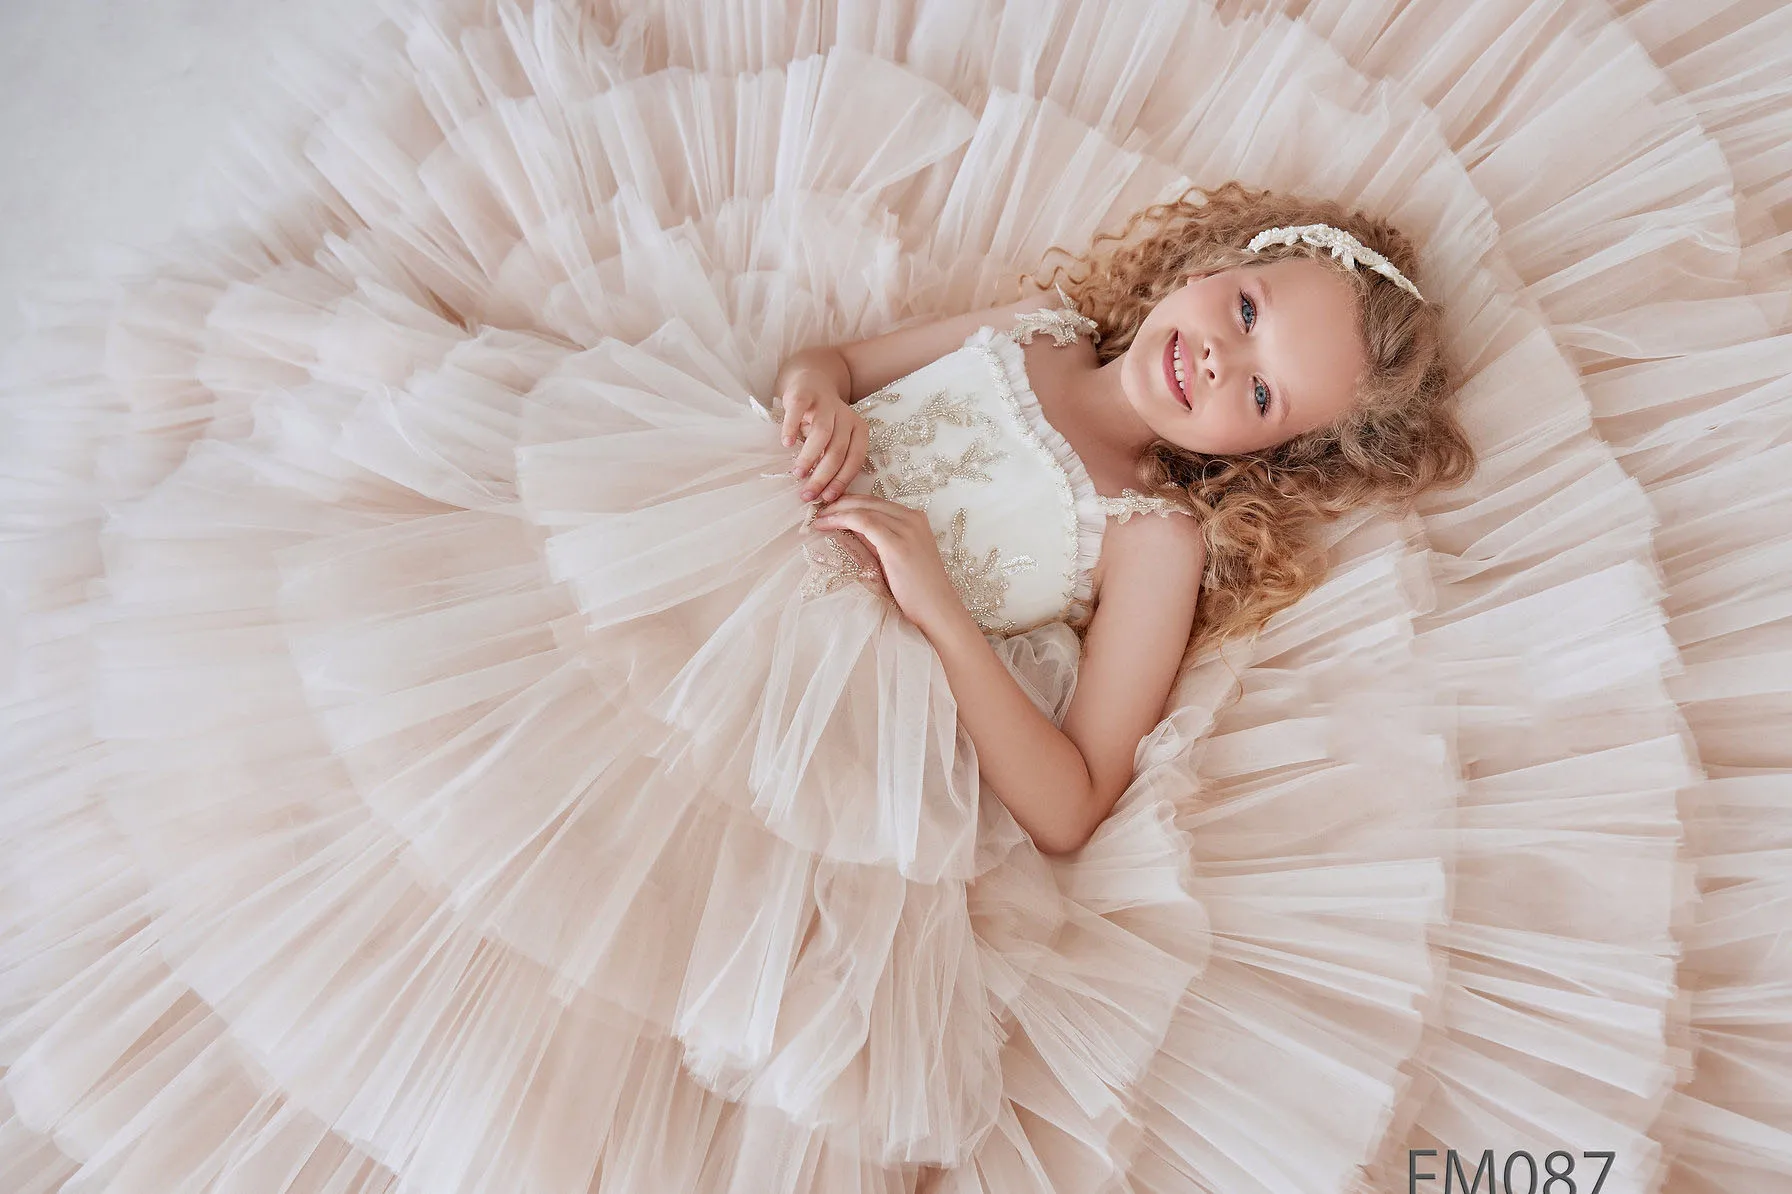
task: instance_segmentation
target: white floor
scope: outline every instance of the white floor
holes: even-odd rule
[[[371,26],[378,12],[371,0],[0,0],[0,319],[0,340],[6,339],[23,302],[65,278],[79,278],[102,267],[94,254],[111,246],[145,249],[168,237],[203,198],[216,156],[225,149],[242,114],[266,105],[269,81],[279,48],[298,42],[329,44]]]

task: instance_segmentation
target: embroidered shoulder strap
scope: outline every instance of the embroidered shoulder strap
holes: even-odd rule
[[[1006,334],[1017,343],[1026,344],[1041,332],[1051,335],[1055,345],[1061,347],[1073,343],[1079,334],[1087,333],[1095,343],[1099,343],[1098,323],[1079,312],[1060,286],[1056,286],[1057,293],[1062,304],[1061,308],[1045,308],[1020,314],[1015,317],[1015,326]]]
[[[1167,515],[1175,513],[1191,515],[1187,509],[1168,499],[1159,496],[1142,494],[1130,488],[1125,488],[1117,498],[1098,494],[1098,502],[1105,513],[1123,523],[1135,514],[1150,514]]]

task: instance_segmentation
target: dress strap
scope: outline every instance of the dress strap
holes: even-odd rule
[[[1097,499],[1104,513],[1123,523],[1135,514],[1150,514],[1167,515],[1175,513],[1192,516],[1190,511],[1179,504],[1160,496],[1143,494],[1126,487],[1117,498],[1099,495]]]
[[[1099,343],[1099,325],[1092,319],[1082,314],[1061,288],[1054,284],[1062,306],[1058,308],[1045,308],[1015,315],[1015,326],[1006,334],[1018,344],[1027,344],[1040,332],[1050,334],[1056,346],[1062,347],[1073,343],[1079,334],[1088,334],[1094,342]]]

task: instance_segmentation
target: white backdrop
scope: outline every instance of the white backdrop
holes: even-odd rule
[[[88,274],[95,255],[110,246],[149,247],[166,238],[202,195],[212,154],[226,145],[238,118],[266,98],[273,47],[282,41],[349,38],[373,25],[378,6],[361,0],[0,0],[0,309],[7,323],[0,340],[11,339],[21,303],[65,274]]]

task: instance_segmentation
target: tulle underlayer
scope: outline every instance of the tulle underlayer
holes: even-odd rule
[[[1365,0],[1024,6],[937,0],[811,5],[448,0],[399,16],[346,62],[302,67],[290,118],[261,132],[212,228],[43,315],[10,353],[0,417],[0,777],[0,1189],[25,1192],[1134,1192],[1368,1192],[1526,1152],[1591,1188],[1609,1151],[1604,1192],[1736,1193],[1792,1182],[1792,955],[1780,946],[1792,872],[1792,466],[1792,11],[1767,0]],[[1354,517],[1333,529],[1329,581],[1255,639],[1187,666],[1114,814],[1075,857],[1041,856],[980,782],[942,667],[924,637],[868,587],[804,594],[804,513],[774,429],[751,411],[790,352],[1007,300],[1009,279],[1153,202],[1233,177],[1373,208],[1424,245],[1420,286],[1443,305],[1479,472],[1406,517]],[[1060,718],[1076,687],[1078,638],[1058,624],[998,642],[998,655],[1044,712]]]

